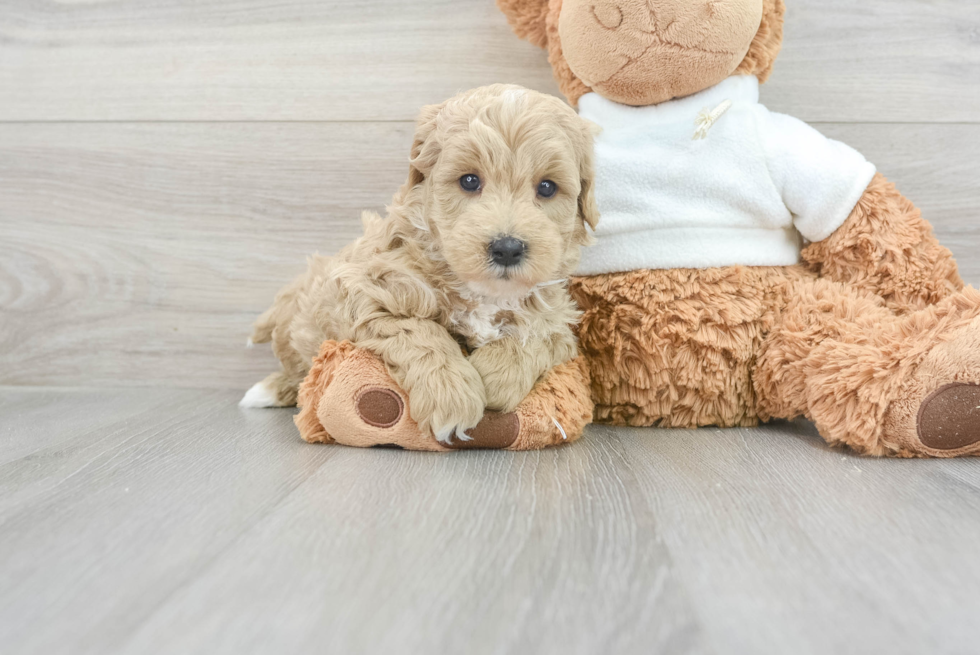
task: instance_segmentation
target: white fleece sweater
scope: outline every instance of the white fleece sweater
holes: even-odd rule
[[[588,275],[648,268],[703,268],[736,265],[763,266],[791,265],[800,262],[801,236],[814,243],[828,237],[847,219],[876,173],[876,168],[850,146],[828,139],[798,119],[771,112],[759,103],[759,83],[755,76],[736,76],[696,95],[653,106],[637,108],[618,104],[591,92],[579,100],[580,115],[603,128],[596,140],[596,192],[600,216],[596,245],[584,249],[577,275]],[[723,110],[727,100],[732,105],[708,128],[706,138],[695,140],[696,123],[702,111]]]

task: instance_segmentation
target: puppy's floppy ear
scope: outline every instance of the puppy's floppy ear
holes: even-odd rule
[[[525,39],[537,46],[542,48],[546,47],[548,39],[547,34],[546,18],[549,10],[549,0],[497,0],[497,6],[505,15],[517,37]]]
[[[601,129],[595,123],[581,119],[584,124],[582,144],[580,148],[579,163],[581,182],[581,188],[578,200],[578,210],[579,218],[593,230],[597,227],[600,217],[595,196],[595,176],[593,138]]]
[[[408,184],[409,188],[418,185],[428,176],[436,162],[441,151],[441,144],[435,136],[439,114],[445,106],[446,102],[438,104],[424,106],[421,110],[416,125],[416,129],[410,154],[410,170]]]
[[[591,177],[583,177],[581,191],[578,200],[579,216],[585,224],[588,224],[591,229],[595,230],[598,224],[600,216],[595,198],[594,187],[594,173],[590,173]]]

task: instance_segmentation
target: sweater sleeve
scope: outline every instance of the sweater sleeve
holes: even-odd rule
[[[809,241],[818,242],[827,238],[846,220],[863,195],[876,173],[876,167],[870,163],[857,151],[843,143],[829,139],[807,124],[793,117],[764,110],[761,120],[760,131],[772,180],[793,217],[796,228]]]

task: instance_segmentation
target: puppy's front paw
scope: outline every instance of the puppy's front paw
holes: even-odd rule
[[[538,372],[525,370],[521,364],[507,357],[505,352],[487,346],[476,350],[469,358],[470,362],[479,373],[482,379],[486,394],[487,407],[506,413],[512,412],[527,396],[538,377]]]
[[[413,387],[409,394],[410,412],[422,430],[431,429],[438,441],[449,445],[455,432],[457,440],[468,440],[467,432],[475,427],[483,417],[486,406],[486,400],[483,383],[476,370],[465,360],[459,365],[449,366],[420,379]]]

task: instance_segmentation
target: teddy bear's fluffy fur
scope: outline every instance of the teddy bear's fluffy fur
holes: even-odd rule
[[[597,421],[621,425],[687,427],[706,426],[750,426],[772,418],[810,417],[829,443],[846,444],[865,454],[903,456],[956,456],[980,452],[980,430],[973,416],[980,379],[980,292],[964,287],[950,252],[940,245],[915,206],[878,173],[847,220],[829,238],[806,246],[796,266],[645,270],[572,278],[571,291],[584,313],[579,331],[580,348],[590,365]],[[564,56],[558,29],[563,0],[497,0],[518,34],[547,49],[559,85],[572,104],[591,89],[574,74]],[[781,46],[784,0],[764,0],[760,28],[735,74],[753,74],[765,81]],[[930,415],[942,421],[962,414],[965,428],[943,433],[943,425],[923,428],[921,417],[936,394],[945,394]]]
[[[514,86],[496,85],[471,91],[422,111],[412,148],[409,179],[394,197],[386,219],[370,213],[364,215],[364,236],[332,257],[312,256],[307,271],[279,293],[272,307],[256,323],[253,342],[271,341],[284,369],[261,382],[250,394],[269,405],[293,405],[299,387],[325,340],[346,340],[381,357],[396,384],[407,392],[411,415],[422,434],[430,431],[444,444],[478,425],[487,407],[507,413],[515,409],[545,372],[577,356],[572,326],[578,315],[563,282],[579,262],[579,246],[589,240],[586,224],[596,225],[597,213],[592,192],[592,148],[590,126],[561,100]],[[514,236],[528,246],[521,265],[504,269],[494,264],[488,254],[489,243],[502,236]],[[461,176],[477,173],[482,181],[479,191],[469,193],[459,186]],[[541,180],[555,181],[559,192],[547,199],[535,193]]]
[[[875,318],[881,318],[880,305],[897,315],[931,306],[959,291],[963,285],[949,251],[939,245],[919,211],[879,173],[846,223],[825,241],[807,246],[802,253],[808,264],[795,267],[741,267],[652,270],[573,278],[571,290],[584,312],[580,330],[582,351],[590,360],[597,420],[620,425],[682,427],[710,425],[751,426],[771,416],[793,416],[807,412],[800,398],[780,403],[783,357],[775,357],[777,350],[790,348],[793,332],[773,333],[785,318],[788,305],[805,292],[812,293],[844,303],[866,296]],[[846,420],[834,431],[846,434],[850,427]],[[839,284],[817,284],[821,277]]]

